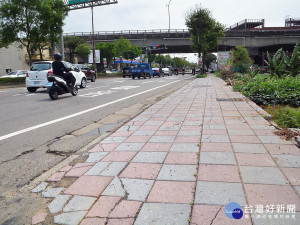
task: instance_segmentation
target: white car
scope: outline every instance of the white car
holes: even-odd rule
[[[21,77],[26,77],[27,70],[15,70],[17,71],[13,71],[7,74],[8,75],[1,76],[1,78],[10,77],[10,78]]]
[[[39,62],[35,62],[27,73],[26,78],[26,87],[29,92],[34,92],[39,88],[46,88],[48,82],[47,77],[51,74],[53,74],[52,67],[52,61],[41,61]],[[66,67],[71,69],[71,71],[70,71],[76,79],[76,86],[80,86],[81,88],[85,88],[87,79],[84,73],[79,70],[76,66],[72,64],[67,62],[63,62]]]
[[[172,72],[170,68],[162,68],[162,70],[164,74],[165,75],[172,76]]]

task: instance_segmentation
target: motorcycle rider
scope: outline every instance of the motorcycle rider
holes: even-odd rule
[[[72,73],[68,72],[71,70],[67,68],[66,68],[62,61],[61,63],[62,57],[62,55],[60,54],[54,54],[54,62],[52,64],[53,70],[53,74],[56,75],[61,76],[67,83],[67,85],[73,88],[75,84],[76,80]]]

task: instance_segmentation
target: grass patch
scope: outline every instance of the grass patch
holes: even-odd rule
[[[287,106],[283,106],[279,105],[275,106],[268,105],[267,107],[264,107],[267,112],[272,115],[272,120],[278,124],[281,128],[300,128],[300,107],[296,108],[294,108]]]
[[[195,77],[198,78],[206,78],[207,76],[207,74],[205,73],[203,74],[199,74]]]

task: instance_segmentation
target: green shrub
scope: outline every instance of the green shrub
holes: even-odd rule
[[[13,78],[9,77],[4,77],[6,78],[0,78],[0,83],[4,84],[5,83],[25,83],[25,79],[27,78],[23,77],[17,77]]]
[[[199,74],[195,77],[198,78],[203,78],[207,77],[207,74],[205,73],[203,74]]]
[[[240,92],[246,96],[251,100],[258,104],[267,105],[269,104],[274,105],[278,104],[287,105],[291,105],[296,107],[300,107],[300,76],[294,77],[290,77],[288,76],[284,78],[271,77],[267,75],[256,75],[253,79],[249,79],[249,77],[243,77],[238,78],[246,83],[238,83],[234,86],[234,90]]]
[[[282,128],[300,128],[300,108],[292,108],[287,106],[285,107],[280,106],[276,107],[268,106],[268,108],[266,110],[272,115],[272,119]]]

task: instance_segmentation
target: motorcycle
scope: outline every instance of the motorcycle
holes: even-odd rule
[[[59,95],[64,95],[62,94],[70,93],[74,96],[76,96],[78,93],[78,89],[76,85],[73,86],[75,87],[69,86],[68,86],[66,81],[61,77],[56,75],[51,75],[47,77],[48,81],[49,81],[47,85],[47,92],[49,93],[49,97],[53,100],[55,100],[57,99]]]

